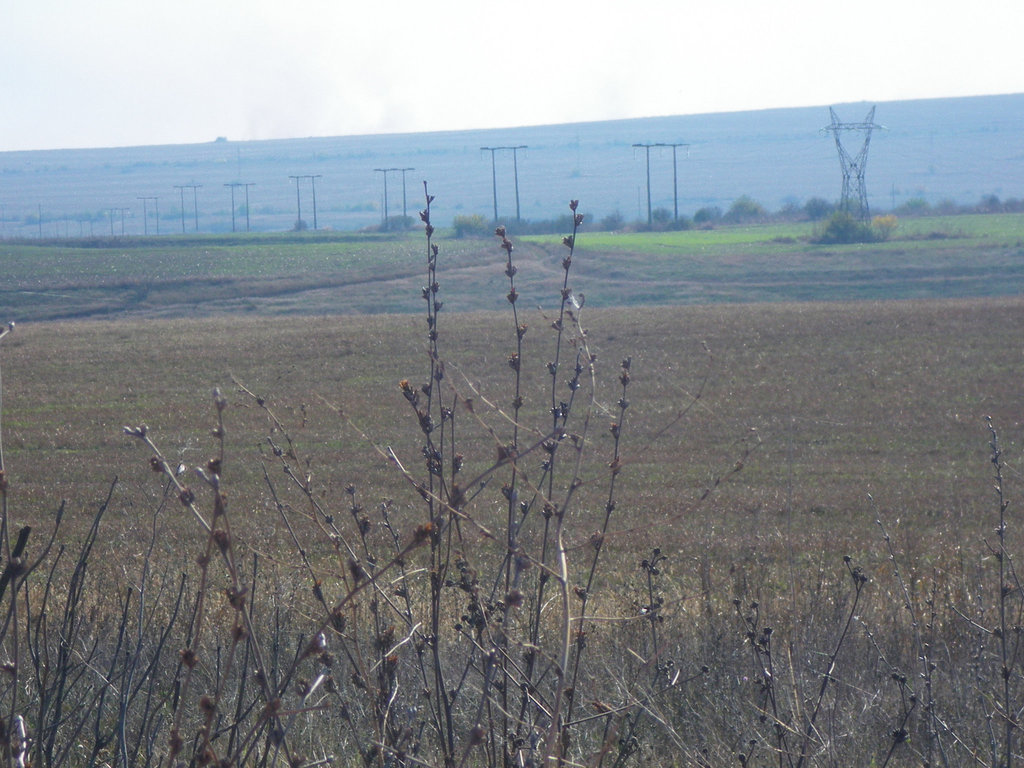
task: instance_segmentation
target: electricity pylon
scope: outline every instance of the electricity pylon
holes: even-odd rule
[[[831,124],[821,129],[821,131],[833,134],[839,156],[843,179],[839,208],[852,214],[865,221],[870,217],[865,181],[865,173],[871,134],[874,129],[884,129],[884,127],[873,123],[875,109],[873,105],[863,122],[845,123],[840,121],[834,109],[830,107]],[[842,144],[841,135],[844,131],[856,131],[863,134],[863,143],[856,155],[851,155]],[[856,212],[852,202],[853,193],[852,189],[855,182],[857,191]]]

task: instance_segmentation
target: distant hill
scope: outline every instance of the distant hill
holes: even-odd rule
[[[235,188],[235,228],[246,228],[244,201],[248,190],[250,228],[260,231],[287,230],[294,225],[300,203],[303,221],[313,227],[313,181],[315,185],[317,227],[355,230],[381,222],[386,177],[389,216],[415,215],[422,204],[424,178],[435,196],[435,222],[444,226],[459,214],[493,215],[491,154],[479,148],[526,145],[516,153],[521,217],[535,221],[564,215],[569,198],[581,199],[581,210],[597,219],[617,211],[628,221],[647,218],[645,152],[633,144],[686,143],[676,151],[679,214],[690,216],[705,205],[726,209],[738,196],[749,195],[771,211],[815,197],[837,200],[842,182],[837,152],[831,136],[819,130],[829,122],[828,107],[815,107],[486,130],[239,142],[219,138],[207,144],[0,153],[0,237],[70,236],[153,232],[169,233],[198,231],[223,232],[232,229],[231,182],[251,184]],[[888,128],[872,134],[866,177],[871,209],[885,210],[914,198],[970,204],[991,193],[1002,198],[1024,198],[1024,94],[878,103],[874,120]],[[652,206],[673,210],[672,150],[656,146],[650,150]],[[513,221],[516,210],[512,151],[494,152],[498,219]],[[872,104],[835,105],[842,121],[862,121]],[[862,137],[852,132],[845,138],[854,153]],[[404,194],[401,172],[381,170],[406,168]],[[298,186],[289,176],[308,176]]]

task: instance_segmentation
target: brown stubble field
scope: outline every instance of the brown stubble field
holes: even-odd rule
[[[962,300],[584,310],[583,323],[597,360],[598,401],[613,406],[620,359],[633,357],[632,404],[627,414],[615,536],[631,554],[654,543],[681,556],[675,566],[684,582],[703,568],[705,579],[727,579],[749,558],[792,558],[796,552],[840,562],[844,553],[871,560],[885,556],[875,518],[881,518],[900,543],[931,562],[961,546],[981,552],[994,515],[986,415],[1002,436],[1013,490],[1021,441],[1023,299]],[[41,524],[67,498],[71,530],[84,525],[116,476],[120,481],[106,525],[116,547],[144,538],[161,493],[161,480],[148,469],[148,456],[121,428],[144,423],[170,461],[202,466],[214,451],[212,389],[217,385],[229,396],[226,483],[234,513],[246,520],[245,542],[256,550],[273,551],[283,530],[269,500],[261,462],[268,457],[268,415],[232,383],[232,377],[260,396],[284,423],[297,447],[296,465],[310,474],[328,506],[345,509],[345,485],[355,484],[367,505],[389,498],[414,508],[413,493],[373,446],[391,446],[407,466],[418,471],[418,430],[398,387],[399,379],[421,380],[425,367],[423,319],[405,315],[55,323],[19,326],[3,345],[3,445],[14,521]],[[500,433],[508,424],[483,402],[507,409],[512,325],[506,313],[442,314],[441,343],[453,389],[478,404],[473,411]],[[528,426],[546,424],[545,364],[552,334],[542,313],[533,313],[523,356]],[[607,420],[593,427],[577,532],[585,537],[602,509],[609,441]],[[156,520],[166,554],[178,558],[192,522],[174,505]],[[494,455],[484,427],[466,414],[457,424],[469,457]],[[285,482],[279,466],[267,462],[273,482]],[[699,499],[718,477],[726,481],[706,499]],[[748,450],[742,471],[732,471]]]

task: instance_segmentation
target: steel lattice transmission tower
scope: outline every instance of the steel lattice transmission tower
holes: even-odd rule
[[[885,129],[874,123],[875,106],[873,106],[863,121],[851,123],[842,123],[833,108],[829,107],[831,123],[820,131],[833,134],[839,156],[842,173],[842,191],[839,208],[866,220],[870,217],[865,180],[865,173],[871,134],[874,129]],[[856,155],[851,155],[843,145],[841,136],[844,131],[855,131],[863,134],[863,143]],[[857,197],[856,212],[852,200],[854,183]]]

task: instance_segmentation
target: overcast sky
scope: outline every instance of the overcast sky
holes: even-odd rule
[[[202,142],[221,136],[236,140],[498,127],[869,101],[1024,92],[1024,3],[1019,0],[815,0],[645,0],[570,2],[563,0],[420,0],[0,0],[0,151]]]

